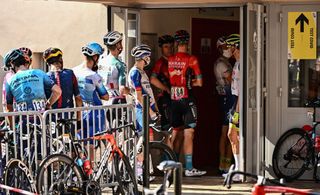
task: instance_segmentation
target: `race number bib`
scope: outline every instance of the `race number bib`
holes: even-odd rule
[[[13,105],[14,111],[20,112],[21,111],[27,111],[27,103],[26,102],[22,102],[16,103],[18,102],[14,102]]]
[[[44,111],[46,106],[46,103],[44,99],[34,99],[33,101],[32,99],[32,104],[34,108],[35,111]]]
[[[185,95],[185,88],[183,87],[172,87],[171,90],[172,99],[179,99],[184,97]]]

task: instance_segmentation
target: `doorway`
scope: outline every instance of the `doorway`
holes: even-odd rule
[[[195,133],[194,146],[194,162],[196,167],[203,167],[211,173],[215,175],[219,165],[219,140],[221,133],[222,121],[222,117],[219,104],[218,103],[218,95],[216,91],[216,79],[214,75],[213,65],[215,61],[219,56],[216,46],[216,40],[222,36],[227,36],[234,33],[239,33],[239,21],[235,21],[214,19],[192,18],[192,32],[191,30],[192,38],[192,54],[198,57],[199,62],[203,78],[203,86],[200,88],[194,88],[195,97],[197,97],[198,117],[198,122]],[[217,28],[205,28],[206,26],[215,27]]]

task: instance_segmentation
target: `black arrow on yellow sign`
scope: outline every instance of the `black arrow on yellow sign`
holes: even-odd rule
[[[309,21],[307,17],[302,13],[301,13],[299,17],[298,17],[295,22],[296,26],[300,21],[300,32],[304,32],[304,22],[309,25]]]

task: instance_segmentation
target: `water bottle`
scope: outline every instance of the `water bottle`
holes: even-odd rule
[[[81,167],[83,166],[83,160],[80,158],[79,157],[76,161],[77,165]]]

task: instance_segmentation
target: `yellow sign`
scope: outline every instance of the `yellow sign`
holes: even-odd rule
[[[316,52],[317,44],[316,46],[317,30],[316,26],[317,12],[288,12],[288,59],[316,59]]]

